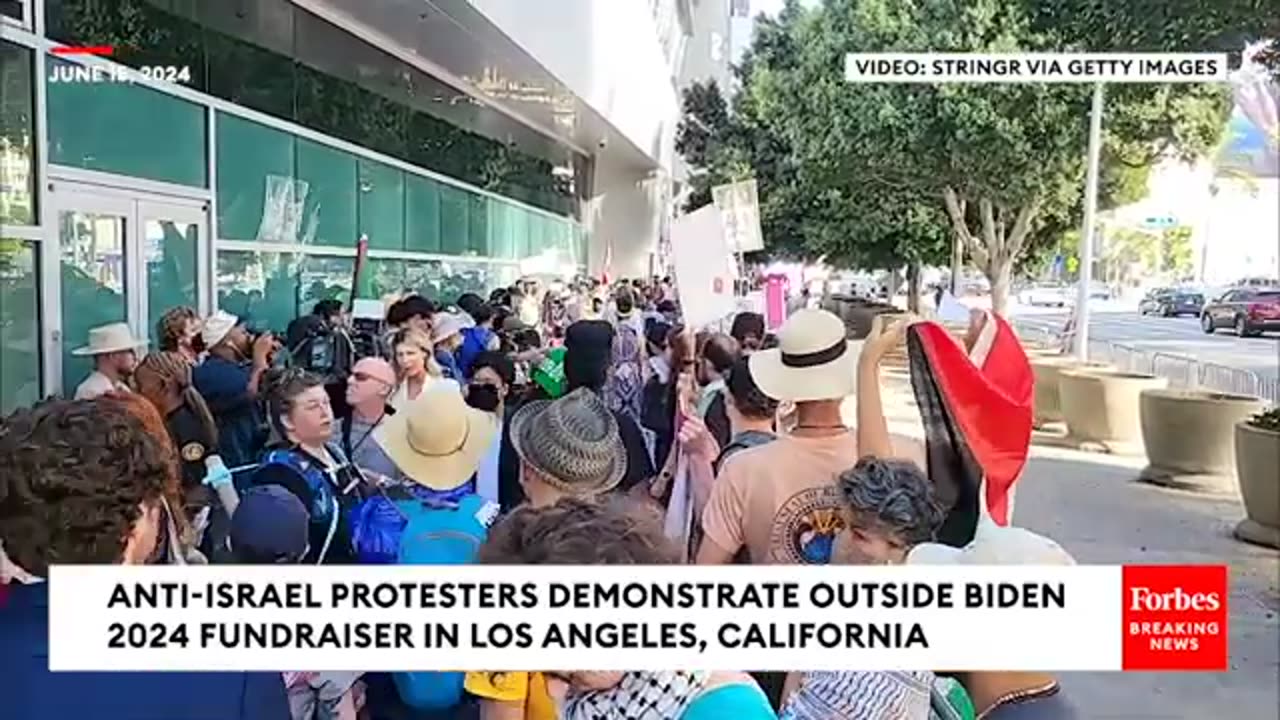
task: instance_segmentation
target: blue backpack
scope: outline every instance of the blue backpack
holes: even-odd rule
[[[279,448],[267,452],[258,468],[262,468],[273,465],[284,466],[302,478],[312,494],[312,506],[307,508],[312,526],[318,525],[324,528],[325,543],[319,550],[317,564],[322,564],[334,542],[345,540],[341,538],[335,538],[343,510],[341,501],[326,471],[300,453],[288,448]],[[335,447],[329,447],[329,452],[336,458],[342,457]]]
[[[350,515],[352,546],[358,563],[370,565],[390,565],[398,563],[402,537],[409,522],[411,513],[418,504],[428,507],[451,508],[466,496],[474,493],[474,482],[469,482],[456,490],[443,493],[416,486],[392,489],[390,493],[381,489],[379,493],[363,501],[353,509]]]
[[[428,503],[412,500],[397,502],[396,506],[408,518],[399,545],[398,563],[404,565],[451,565],[472,563],[486,537],[489,527],[498,515],[498,506],[473,493],[461,497],[456,504]],[[419,710],[442,710],[456,707],[463,699],[465,672],[397,672],[392,676],[401,699],[406,705]]]

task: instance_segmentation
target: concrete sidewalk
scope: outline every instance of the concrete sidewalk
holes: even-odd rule
[[[1231,530],[1244,513],[1239,500],[1206,497],[1144,484],[1134,480],[1144,460],[1033,446],[1031,462],[1019,483],[1014,517],[1016,524],[1056,539],[1082,563],[1229,564],[1231,572],[1229,636],[1230,670],[1224,673],[1065,673],[1062,685],[1087,719],[1142,720],[1221,717],[1227,720],[1277,720],[1280,709],[1280,552],[1239,543],[1231,537]],[[921,437],[921,426],[906,378],[887,373],[884,393],[891,431]],[[855,417],[852,402],[846,405],[846,418],[852,423]]]

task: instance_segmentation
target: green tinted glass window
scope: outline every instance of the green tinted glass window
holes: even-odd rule
[[[30,49],[0,41],[0,223],[26,225],[35,224],[36,218],[34,185],[35,181],[33,145],[34,135],[33,54]]]
[[[91,357],[74,352],[87,342],[90,328],[127,321],[127,280],[130,271],[125,257],[126,237],[126,219],[118,215],[65,209],[57,215],[57,227],[59,236],[62,334],[64,338],[62,360],[62,391],[69,397],[93,369]]]
[[[93,77],[89,68],[51,59],[48,63],[48,143],[50,161],[56,164],[196,187],[207,187],[206,138],[205,108],[143,86],[125,82],[115,82]]]
[[[467,251],[476,255],[485,256],[489,255],[489,217],[488,206],[490,201],[487,196],[476,193],[468,193],[469,217]]]
[[[199,224],[172,220],[159,213],[142,219],[147,280],[147,295],[148,315],[146,327],[153,333],[164,313],[177,306],[198,307],[196,280],[197,252],[201,238]],[[158,335],[152,335],[153,344],[160,339]]]
[[[369,258],[363,272],[367,274],[366,287],[370,296],[374,298],[381,298],[389,294],[402,292],[406,287],[405,261],[390,259]]]
[[[360,232],[368,236],[370,248],[402,251],[405,247],[405,180],[403,171],[384,164],[369,160],[361,159],[359,165],[358,201]]]
[[[429,178],[409,174],[405,179],[406,185],[406,250],[427,253],[442,253],[441,230],[440,184]]]
[[[469,193],[450,185],[441,184],[440,189],[441,245],[443,254],[462,255],[467,252],[469,242],[470,208]]]
[[[303,201],[302,219],[305,224],[299,236],[303,242],[326,246],[353,247],[357,239],[356,204],[357,176],[357,162],[354,155],[308,140],[298,138],[296,176]]]
[[[321,300],[338,299],[345,303],[349,301],[351,292],[355,257],[307,256],[301,261],[299,285],[300,314],[311,312],[313,305]]]
[[[39,297],[37,248],[35,244],[16,239],[0,239],[0,352],[4,356],[0,366],[0,416],[8,414],[16,408],[33,404],[42,396],[41,377],[41,338],[39,328]]]
[[[268,252],[220,251],[217,256],[217,286],[218,308],[239,316],[251,330],[271,330],[283,336],[289,322],[298,316],[299,303],[298,264],[293,254]]]
[[[291,210],[294,197],[295,140],[292,135],[224,113],[219,113],[216,120],[217,150],[218,235],[220,239],[241,240],[268,239],[296,242],[301,214]]]

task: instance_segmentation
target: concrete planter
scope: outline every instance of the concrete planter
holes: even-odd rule
[[[1139,401],[1142,391],[1166,388],[1168,381],[1164,378],[1106,369],[1090,369],[1063,370],[1059,376],[1059,391],[1063,418],[1067,426],[1067,434],[1070,444],[1088,449],[1121,454],[1141,454],[1143,450]]]
[[[1040,427],[1054,423],[1059,423],[1063,421],[1059,388],[1059,378],[1063,371],[1078,369],[1087,369],[1108,370],[1114,366],[1098,363],[1081,364],[1075,356],[1057,356],[1033,356],[1029,358],[1034,375],[1034,412],[1035,424]]]
[[[1235,478],[1235,428],[1238,423],[1263,410],[1266,404],[1258,398],[1196,390],[1144,390],[1140,397],[1140,409],[1142,436],[1149,463],[1139,476],[1143,481],[1199,492],[1235,495],[1237,488]]]
[[[1235,456],[1241,494],[1245,505],[1246,518],[1236,526],[1234,533],[1239,540],[1280,549],[1280,471],[1280,433],[1259,428],[1244,422],[1235,424]]]

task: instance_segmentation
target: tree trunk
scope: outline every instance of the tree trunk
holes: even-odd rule
[[[908,265],[907,271],[908,289],[908,299],[907,303],[909,312],[916,313],[920,313],[921,277],[921,267],[919,262],[913,262]]]
[[[1013,266],[1015,261],[1011,258],[1006,258],[999,261],[994,261],[984,270],[991,286],[991,310],[997,314],[1005,316],[1007,307]]]

